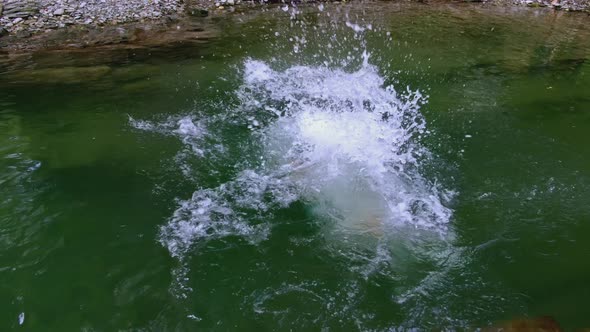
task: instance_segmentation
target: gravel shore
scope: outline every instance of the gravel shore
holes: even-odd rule
[[[91,25],[114,24],[160,18],[166,15],[183,12],[183,1],[179,0],[0,0],[2,4],[0,23],[0,29],[5,30],[4,34],[9,33],[19,34],[24,37],[37,32],[42,32],[46,30],[62,28],[72,25]]]

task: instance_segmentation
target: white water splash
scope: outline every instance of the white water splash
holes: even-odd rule
[[[176,137],[186,146],[177,156],[178,164],[188,179],[194,170],[185,161],[192,156],[204,162],[216,156],[215,145],[232,147],[233,135],[246,129],[250,136],[240,138],[239,149],[216,166],[233,170],[233,178],[220,180],[216,185],[197,189],[189,199],[180,199],[176,210],[160,231],[160,241],[180,263],[174,274],[173,293],[184,299],[193,290],[187,285],[191,254],[207,241],[232,236],[255,244],[272,236],[271,222],[274,213],[296,202],[301,202],[321,220],[329,220],[325,234],[327,239],[342,243],[343,255],[353,255],[346,247],[349,235],[358,235],[380,240],[374,258],[361,257],[357,272],[363,279],[385,267],[394,255],[399,264],[415,257],[435,265],[439,258],[431,252],[448,250],[448,240],[451,235],[448,226],[452,213],[448,205],[454,193],[437,184],[436,180],[425,175],[421,166],[433,157],[420,141],[427,133],[425,121],[419,110],[426,99],[419,91],[397,90],[392,86],[386,86],[376,67],[369,64],[369,54],[360,35],[374,30],[371,25],[361,26],[347,20],[346,24],[359,38],[358,58],[348,54],[344,62],[326,55],[329,62],[322,66],[295,66],[281,71],[275,70],[267,63],[250,59],[245,61],[242,73],[243,83],[236,93],[238,102],[232,107],[227,105],[218,109],[216,118],[191,116],[172,117],[161,123],[129,119],[133,127]],[[399,294],[398,302],[410,302],[414,289],[423,289],[440,279],[431,277],[416,287],[411,286]],[[444,238],[438,245],[404,238],[408,230],[426,234],[425,239]],[[307,39],[301,36],[291,36],[293,47],[300,51],[306,47]],[[343,68],[355,62],[361,65],[355,70],[332,69],[329,64],[341,64]],[[396,242],[401,249],[392,255],[390,244]],[[294,7],[289,13],[293,19],[298,12]],[[220,132],[218,127],[227,127],[226,132]],[[339,41],[329,39],[335,46]],[[413,251],[405,256],[404,250]],[[353,256],[345,259],[355,261]]]
[[[283,183],[281,179],[259,174],[251,170],[245,170],[233,181],[227,182],[216,188],[199,190],[194,193],[191,199],[180,202],[180,206],[175,212],[168,224],[162,228],[160,241],[168,248],[172,256],[182,260],[195,242],[200,239],[213,239],[230,235],[235,236],[241,236],[255,242],[266,237],[269,229],[267,224],[253,224],[251,220],[261,217],[271,209],[284,207],[296,199],[297,195],[291,192],[289,187]]]
[[[183,143],[190,147],[194,153],[200,156],[204,155],[202,148],[201,150],[202,140],[208,135],[204,121],[199,121],[193,117],[189,116],[184,116],[177,118],[172,117],[163,122],[158,123],[142,120],[136,120],[129,116],[129,121],[132,127],[142,130],[156,132],[167,135],[173,135],[179,137]]]
[[[191,199],[183,200],[166,225],[161,228],[160,241],[180,263],[175,289],[182,298],[191,290],[186,284],[187,260],[195,246],[204,241],[237,235],[252,243],[267,239],[271,230],[268,220],[272,219],[273,212],[287,207],[295,201],[303,201],[315,213],[331,220],[346,233],[364,233],[379,237],[397,227],[427,230],[444,236],[452,212],[445,204],[453,194],[421,175],[420,162],[430,158],[429,152],[418,142],[427,129],[418,108],[425,100],[419,92],[407,90],[400,94],[392,87],[386,87],[375,67],[369,65],[366,53],[365,64],[357,71],[352,73],[320,67],[296,66],[279,73],[261,61],[247,60],[244,66],[243,86],[238,90],[239,106],[228,114],[251,131],[250,143],[260,147],[258,156],[235,156],[235,167],[244,167],[235,178],[214,188],[206,188],[195,191]],[[165,125],[135,124],[137,128],[164,129],[190,146],[195,154],[206,147],[193,145],[207,131],[207,127],[189,118],[182,118]],[[259,163],[243,163],[244,159]]]
[[[350,21],[346,21],[345,23],[347,27],[352,28],[355,33],[359,33],[363,32],[367,30],[372,30],[372,25],[370,24],[365,25],[367,26],[362,26],[358,24],[349,22]]]
[[[184,148],[178,152],[174,158],[175,165],[178,165],[184,176],[188,179],[194,179],[195,172],[193,159],[197,158],[202,160],[204,158],[211,157],[213,152],[224,151],[224,146],[217,142],[213,145],[204,142],[208,139],[215,141],[216,137],[212,137],[207,129],[208,119],[200,119],[195,116],[187,115],[171,117],[161,122],[155,122],[135,119],[130,116],[129,122],[131,126],[142,131],[153,132],[167,136],[173,136],[178,138],[183,143]]]
[[[264,167],[257,171],[245,169],[237,178],[216,188],[196,191],[191,200],[183,201],[168,224],[162,228],[162,241],[175,257],[185,254],[190,246],[200,238],[251,234],[264,227],[254,227],[236,210],[249,209],[257,213],[265,213],[272,206],[285,206],[296,200],[301,199],[319,207],[333,209],[348,222],[377,222],[389,225],[407,225],[444,232],[452,211],[444,205],[452,197],[452,193],[438,187],[435,181],[429,181],[420,175],[420,161],[429,157],[428,151],[419,144],[419,139],[426,132],[424,120],[418,110],[424,100],[420,92],[407,90],[400,95],[392,86],[384,87],[376,68],[367,64],[365,53],[365,66],[352,73],[320,67],[296,66],[281,72],[274,71],[264,62],[249,60],[245,63],[244,84],[239,94],[241,105],[235,112],[255,133],[252,137],[262,142]],[[139,129],[154,131],[177,136],[197,155],[203,156],[203,139],[207,134],[207,127],[203,122],[187,116],[158,123],[130,119],[131,125]]]
[[[391,87],[383,87],[383,80],[372,66],[366,65],[356,72],[351,73],[319,67],[297,66],[282,72],[274,72],[264,62],[248,61],[245,67],[245,79],[247,90],[240,95],[244,107],[241,111],[251,115],[266,125],[260,133],[265,143],[265,156],[275,168],[273,172],[300,189],[302,198],[312,201],[327,201],[341,213],[355,215],[365,204],[372,215],[364,217],[392,224],[401,224],[444,231],[452,212],[443,204],[453,196],[451,192],[443,190],[420,175],[419,162],[430,155],[417,141],[425,132],[425,122],[418,110],[423,98],[419,92],[407,91],[401,96]],[[260,105],[266,106],[262,111]]]

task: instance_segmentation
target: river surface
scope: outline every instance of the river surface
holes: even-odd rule
[[[387,4],[268,7],[266,11],[231,15],[218,22],[219,36],[204,42],[145,49],[44,52],[1,60],[0,72],[0,330],[42,331],[288,331],[384,331],[396,328],[455,329],[491,326],[507,320],[548,315],[567,328],[590,326],[590,120],[590,20],[587,15],[540,9],[490,8],[466,5],[404,5]]]

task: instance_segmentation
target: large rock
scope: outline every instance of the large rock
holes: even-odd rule
[[[34,0],[4,0],[3,16],[11,19],[18,18],[26,18],[34,15],[39,12],[39,3]]]

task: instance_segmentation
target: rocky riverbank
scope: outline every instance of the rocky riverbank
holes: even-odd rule
[[[154,44],[184,39],[196,39],[210,35],[210,31],[204,33],[202,23],[182,19],[191,16],[208,16],[208,9],[215,6],[214,2],[207,0],[0,0],[0,51],[24,51],[42,49],[60,49],[142,42]]]
[[[274,0],[247,1],[235,0],[0,0],[0,51],[17,51],[41,49],[80,48],[91,46],[110,45],[124,43],[146,42],[155,43],[185,38],[194,39],[203,38],[203,27],[195,27],[195,21],[186,19],[195,16],[221,16],[229,12],[250,7],[260,7],[269,2],[278,2]],[[486,5],[545,7],[568,11],[585,11],[590,13],[590,0],[461,0],[457,2],[482,2]],[[423,3],[441,0],[418,0]]]
[[[27,37],[32,34],[73,25],[83,25],[92,26],[145,20],[158,19],[166,15],[177,13],[183,8],[181,0],[54,0],[3,0],[0,12],[0,25],[5,34],[10,33],[18,34],[22,37]]]

